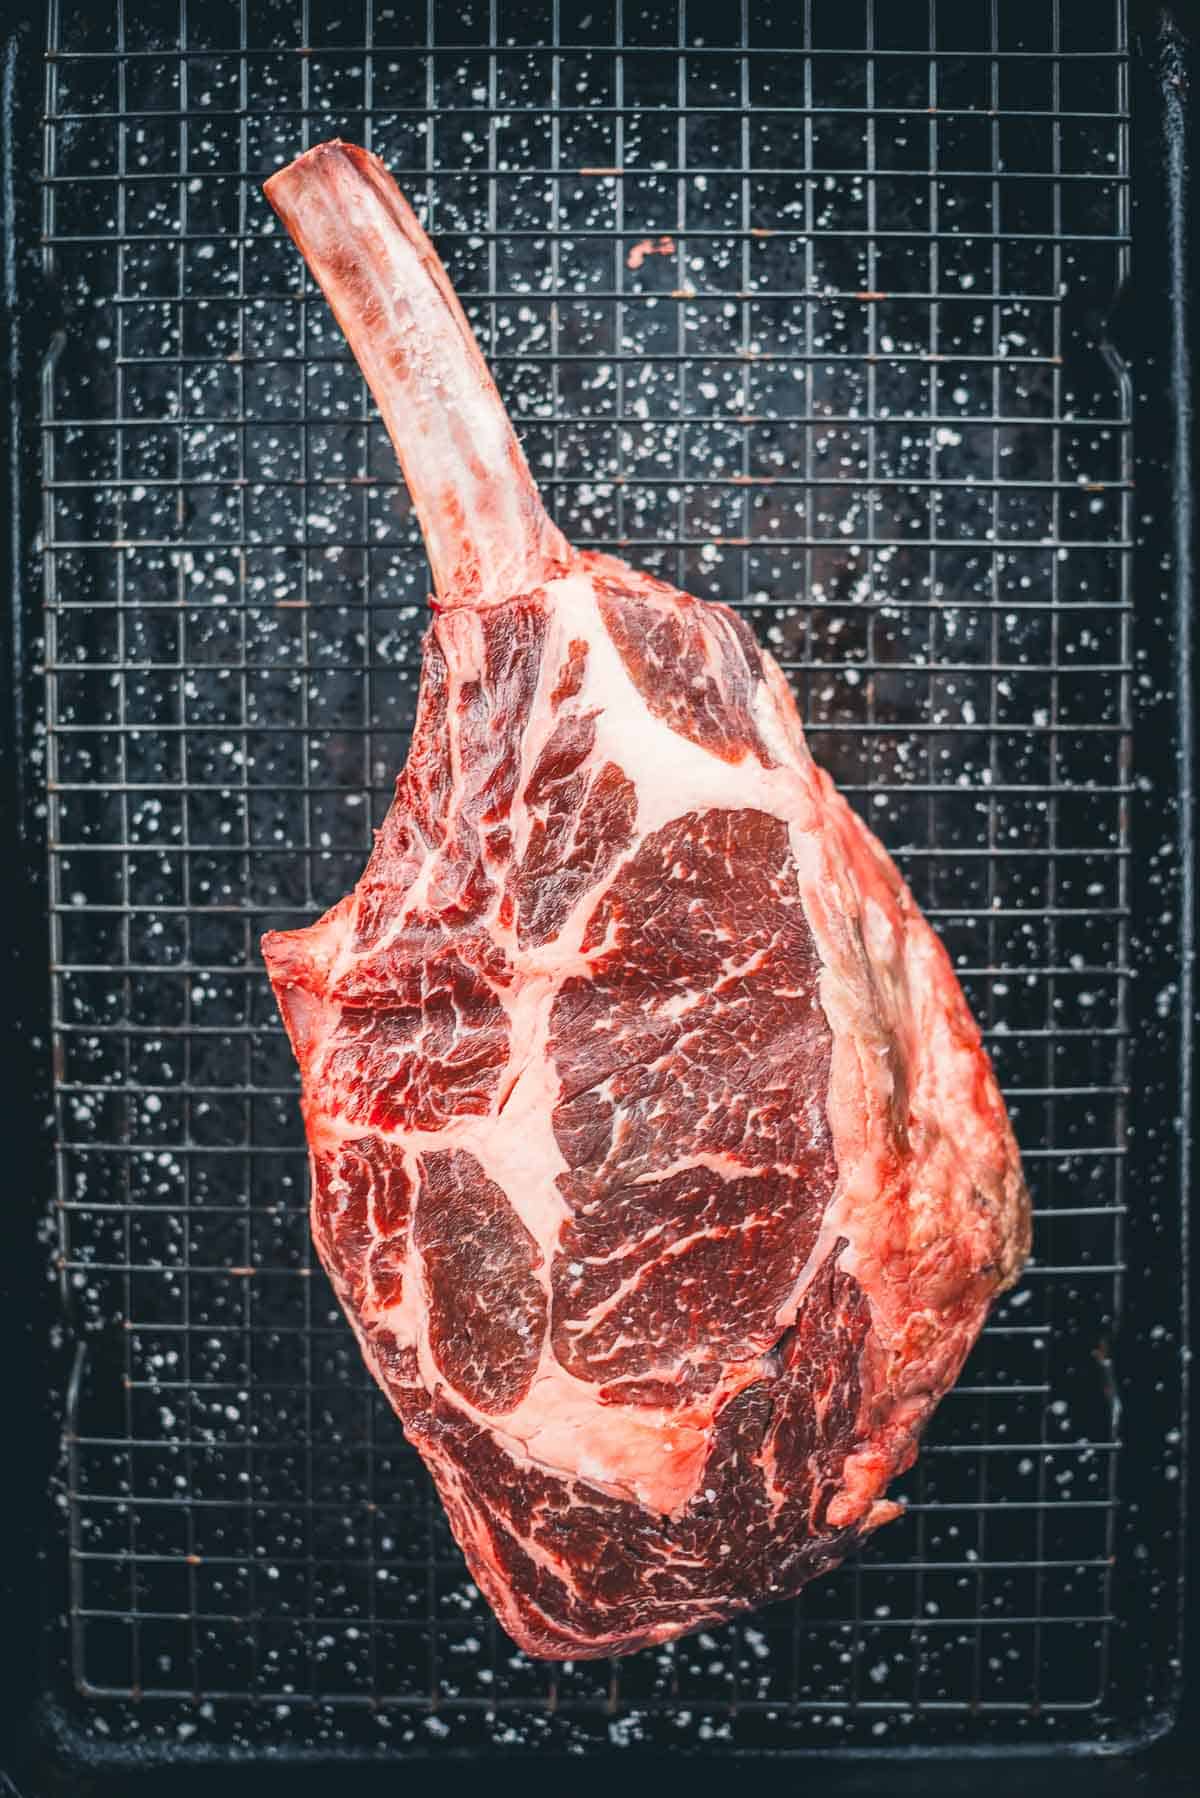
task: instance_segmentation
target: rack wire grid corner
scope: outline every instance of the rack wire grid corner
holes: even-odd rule
[[[109,1739],[360,1747],[639,1744],[692,1748],[1099,1741],[1109,1718],[1119,1426],[1107,1346],[1122,1304],[1128,1074],[1132,468],[1130,388],[1089,312],[1120,288],[1130,255],[1128,17],[1114,0],[735,3],[721,9],[607,0],[214,0],[98,8],[56,0],[45,68],[44,257],[69,319],[44,376],[44,511],[59,1271],[78,1360],[68,1422],[69,1678],[86,1728]],[[428,571],[389,445],[329,313],[261,197],[260,180],[302,148],[338,134],[377,150],[415,203],[473,320],[553,512],[573,541],[610,549],[747,615],[795,682],[814,753],[893,850],[956,964],[1004,1082],[1035,1198],[1036,1263],[997,1312],[902,1488],[907,1515],[798,1600],[621,1662],[539,1665],[514,1651],[470,1582],[416,1457],[366,1374],[310,1249],[295,1072],[256,951],[260,932],[309,920],[354,883],[405,752],[415,696]]]

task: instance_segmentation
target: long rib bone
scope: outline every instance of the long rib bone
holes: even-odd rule
[[[334,140],[312,149],[267,181],[264,190],[319,283],[379,406],[417,511],[440,604],[488,604],[526,592],[567,567],[573,553],[544,510],[521,449],[462,307],[423,229],[381,162],[363,149]]]

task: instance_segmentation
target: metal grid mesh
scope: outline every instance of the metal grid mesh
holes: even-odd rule
[[[68,1432],[71,1672],[99,1731],[303,1742],[940,1742],[967,1737],[1089,1739],[1102,1726],[1108,1681],[1116,1440],[1105,1347],[1120,1301],[1126,1063],[1130,461],[1127,390],[1097,348],[1096,318],[1125,273],[1128,246],[1125,16],[1121,4],[844,0],[703,9],[595,0],[416,6],[405,0],[180,0],[178,13],[122,2],[50,10],[44,241],[71,322],[45,379],[45,518],[59,1237],[64,1304],[81,1343]],[[1009,1094],[1037,1204],[1037,1266],[996,1317],[904,1486],[909,1515],[799,1602],[627,1662],[544,1668],[512,1652],[468,1581],[419,1465],[365,1374],[309,1249],[294,1072],[255,951],[261,930],[310,918],[354,882],[411,724],[426,572],[390,450],[330,319],[260,197],[260,179],[307,144],[340,132],[382,153],[434,232],[563,529],[746,610],[796,682],[815,752],[893,849],[957,963]]]

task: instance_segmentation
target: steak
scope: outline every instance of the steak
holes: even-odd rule
[[[312,150],[267,182],[267,193],[330,303],[382,411],[424,533],[436,589],[410,753],[358,887],[309,928],[266,935],[262,952],[301,1070],[316,1247],[373,1372],[430,1469],[472,1574],[514,1642],[539,1657],[620,1655],[796,1592],[901,1509],[884,1495],[1028,1249],[1029,1206],[1003,1101],[948,958],[880,845],[812,761],[786,680],[741,619],[602,554],[572,550],[548,517],[470,327],[428,240],[381,162],[337,141]]]

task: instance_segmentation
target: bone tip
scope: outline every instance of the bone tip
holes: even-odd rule
[[[306,150],[274,173],[263,184],[263,191],[272,204],[276,204],[275,196],[297,179],[319,170],[322,164],[335,159],[345,159],[360,165],[379,164],[379,159],[361,147],[337,138],[322,141]]]

